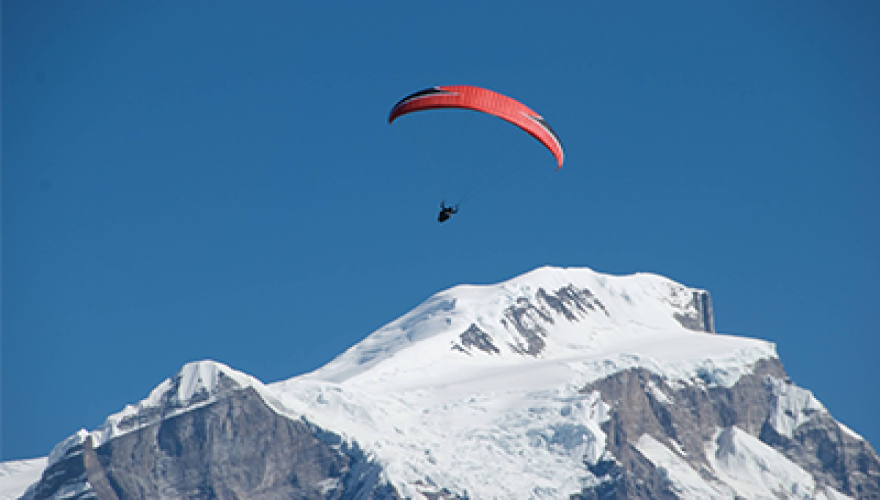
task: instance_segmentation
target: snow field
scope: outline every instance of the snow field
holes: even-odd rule
[[[0,463],[0,500],[10,500],[17,499],[33,484],[39,480],[43,471],[48,463],[48,459],[44,457],[34,459],[22,460]]]

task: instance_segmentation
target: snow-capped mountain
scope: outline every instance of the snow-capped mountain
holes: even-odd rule
[[[880,460],[867,441],[834,420],[812,394],[789,381],[771,343],[715,333],[709,294],[655,275],[610,276],[587,270],[546,267],[494,286],[459,286],[437,294],[312,373],[268,385],[212,360],[189,364],[136,405],[126,407],[94,431],[80,431],[58,445],[50,455],[40,480],[24,493],[25,498],[469,498],[880,498]]]

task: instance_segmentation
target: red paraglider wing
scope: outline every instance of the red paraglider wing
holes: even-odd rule
[[[389,124],[402,115],[418,111],[447,108],[469,109],[493,115],[505,120],[519,127],[534,137],[552,152],[558,162],[557,171],[563,164],[563,151],[561,143],[553,130],[540,115],[521,103],[511,98],[487,89],[473,86],[458,85],[456,86],[437,86],[414,93],[400,100],[391,110],[388,120]]]

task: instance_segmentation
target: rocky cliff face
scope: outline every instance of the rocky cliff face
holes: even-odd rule
[[[462,287],[440,293],[312,374],[268,385],[215,362],[192,363],[164,382],[139,404],[127,407],[93,432],[81,431],[56,447],[40,480],[25,494],[25,498],[299,498],[367,499],[586,498],[880,498],[880,459],[868,443],[834,419],[810,392],[791,383],[770,343],[715,334],[709,294],[654,276],[610,277],[587,270],[544,269],[496,286]]]
[[[279,499],[338,499],[342,498],[391,499],[399,498],[390,486],[379,482],[380,467],[357,448],[343,443],[339,436],[321,430],[302,421],[281,416],[267,405],[253,388],[243,388],[205,406],[157,422],[110,440],[95,449],[89,437],[81,444],[69,448],[64,456],[46,470],[41,481],[32,492],[33,498],[83,498],[120,499],[153,498]]]
[[[613,409],[604,429],[608,436],[608,455],[591,469],[602,481],[601,486],[587,490],[573,498],[723,498],[748,497],[748,489],[736,488],[738,482],[768,480],[762,489],[773,491],[779,498],[834,498],[840,493],[855,498],[880,498],[880,460],[869,444],[838,423],[819,405],[790,405],[786,391],[806,392],[791,384],[778,360],[764,360],[748,375],[729,388],[699,382],[675,388],[656,374],[643,369],[621,372],[585,387],[583,391],[598,391]],[[756,461],[757,466],[767,469],[797,467],[813,478],[814,488],[804,488],[793,480],[785,485],[784,474],[755,474],[732,463],[749,453],[739,438],[759,447],[765,460]],[[787,421],[803,420],[789,436],[782,436]],[[697,477],[687,478],[675,468],[695,472]]]

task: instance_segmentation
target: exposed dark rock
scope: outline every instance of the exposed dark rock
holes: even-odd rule
[[[607,448],[616,461],[604,459],[593,467],[593,473],[603,481],[600,485],[572,498],[676,498],[675,493],[663,479],[664,475],[640,454],[633,446],[643,434],[648,434],[671,450],[681,450],[680,457],[706,478],[711,479],[714,474],[705,455],[705,446],[719,429],[739,428],[779,451],[814,477],[818,483],[858,498],[880,498],[880,459],[867,442],[858,440],[843,431],[827,412],[818,413],[796,429],[792,438],[778,435],[769,420],[777,406],[777,396],[772,389],[770,379],[787,379],[780,361],[767,359],[755,366],[752,374],[744,376],[731,388],[698,383],[676,388],[645,369],[634,369],[613,375],[584,387],[583,392],[599,391],[604,401],[612,407],[610,419],[602,426],[608,437]]]
[[[607,317],[609,314],[603,304],[587,289],[580,289],[571,284],[561,288],[552,294],[548,294],[543,288],[538,290],[537,298],[556,312],[560,314],[570,321],[576,321],[593,311],[601,310]]]
[[[608,316],[608,312],[599,300],[587,289],[580,289],[571,284],[559,289],[552,294],[541,288],[537,291],[535,303],[524,297],[517,300],[516,304],[508,307],[504,310],[501,322],[502,326],[508,329],[512,329],[521,337],[522,341],[510,346],[515,352],[532,356],[537,356],[542,352],[546,344],[544,340],[547,334],[547,329],[544,325],[551,325],[555,324],[554,314],[568,321],[577,321],[589,314],[598,311]]]
[[[761,429],[759,438],[783,453],[790,460],[797,463],[815,477],[838,490],[859,498],[880,499],[880,464],[876,453],[866,441],[857,439],[841,429],[828,413],[819,413],[795,429],[790,437],[780,435],[768,422]]]
[[[85,465],[83,458],[83,446],[79,445],[68,450],[67,455],[69,458],[51,464],[43,473],[40,481],[33,490],[33,494],[35,499],[39,500],[51,498],[57,492],[67,485],[71,485],[85,483],[87,480]],[[74,498],[87,498],[81,495]]]
[[[96,497],[102,500],[120,500],[107,476],[104,468],[101,464],[98,456],[93,447],[93,442],[90,435],[83,444],[83,461],[89,484]]]
[[[674,313],[673,316],[683,327],[696,331],[711,333],[715,333],[714,324],[714,317],[709,293],[705,291],[693,291],[691,300],[686,307],[687,311],[683,313]]]
[[[635,448],[630,444],[623,444],[619,450],[621,457],[617,459],[604,458],[594,466],[589,467],[591,473],[603,480],[597,487],[591,488],[570,496],[571,500],[586,500],[613,499],[624,500],[633,498],[638,499],[677,499],[671,488],[671,484],[664,469],[656,467]],[[609,439],[618,439],[622,436],[612,434]],[[616,434],[616,430],[613,426],[608,428]]]
[[[469,354],[471,348],[475,348],[488,354],[499,354],[500,350],[495,346],[490,336],[475,324],[471,324],[468,329],[459,336],[461,342],[452,346],[453,349]]]
[[[306,422],[283,417],[267,406],[254,389],[238,390],[218,401],[128,433],[92,450],[88,441],[85,454],[81,446],[68,452],[67,456],[47,470],[36,490],[35,498],[51,498],[66,488],[86,488],[85,496],[108,498],[98,490],[107,488],[120,499],[139,498],[288,499],[340,499],[344,498],[395,499],[399,497],[392,487],[379,481],[380,468],[355,447],[344,445],[341,439],[330,433],[320,433]],[[84,487],[86,476],[92,488]]]
[[[511,347],[515,352],[535,356],[541,353],[546,344],[543,338],[548,334],[542,323],[553,323],[552,317],[546,312],[538,308],[526,298],[519,298],[516,304],[505,309],[503,313],[502,325],[507,328],[511,325],[523,341]]]

